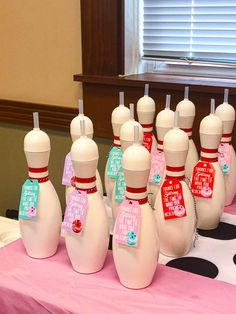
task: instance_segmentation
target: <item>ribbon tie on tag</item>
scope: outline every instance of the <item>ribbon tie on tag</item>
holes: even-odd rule
[[[29,167],[28,170],[29,173],[35,174],[39,175],[40,173],[45,174],[45,173],[47,174],[42,177],[35,177],[31,175],[29,175],[29,178],[32,182],[32,180],[36,180],[40,183],[43,183],[48,181],[49,180],[48,175],[48,167],[34,168]]]
[[[178,174],[178,172],[184,172],[183,171],[185,170],[185,166],[176,167],[168,166],[167,164],[166,169],[168,171],[173,172],[177,172],[177,173],[171,175],[169,174],[166,175],[166,179],[170,180],[173,179],[183,180],[185,177],[185,175],[183,174]]]
[[[201,153],[200,160],[206,162],[211,162],[209,163],[217,162],[218,160],[218,148],[214,149],[203,148],[202,146],[201,151]],[[203,156],[202,153],[211,154],[216,155],[214,156],[210,157],[206,156]]]
[[[97,187],[95,186],[91,188],[77,188],[76,186],[76,190],[81,191],[83,191],[87,193],[87,194],[91,194],[97,192]]]
[[[118,136],[114,136],[114,140],[113,145],[117,147],[121,147],[120,141],[120,137]]]

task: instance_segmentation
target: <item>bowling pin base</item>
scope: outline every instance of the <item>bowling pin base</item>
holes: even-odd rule
[[[197,228],[203,230],[212,230],[217,228],[220,222],[220,220],[218,221],[213,224],[209,224],[205,225],[204,222],[200,223],[198,223]]]
[[[102,269],[106,259],[108,249],[109,241],[109,230],[107,216],[105,206],[102,199],[98,193],[88,194],[88,208],[86,216],[81,234],[76,234],[72,232],[65,232],[65,243],[68,255],[72,265],[73,269],[77,272],[85,274],[95,273]]]
[[[67,250],[72,266],[73,270],[79,273],[84,274],[90,274],[95,273],[99,271],[103,268],[106,258],[106,249],[108,246],[108,242],[107,240],[107,244],[101,245],[100,250],[98,250],[98,254],[94,255],[93,251],[97,248],[94,247],[93,248],[93,243],[88,244],[86,245],[88,248],[86,252],[85,249],[86,249],[84,245],[81,246],[81,241],[78,241],[78,236],[67,232],[65,235],[65,242]],[[86,255],[86,259],[76,250],[84,251]],[[99,245],[96,245],[96,247],[99,247]]]
[[[28,251],[26,250],[27,255],[31,258],[36,259],[44,259],[49,258],[56,254],[57,250],[57,248],[51,251],[52,252],[47,252],[46,255],[43,251],[42,253],[39,252],[35,253],[37,252],[32,252],[28,250]]]
[[[122,285],[130,289],[143,289],[151,284],[156,270],[159,254],[159,241],[157,232],[157,228],[155,218],[152,210],[148,204],[143,204],[145,205],[140,205],[142,214],[138,246],[135,248],[127,246],[117,243],[113,235],[113,256],[114,262],[119,279]]]
[[[75,265],[75,267],[72,265],[73,270],[78,273],[87,275],[91,274],[96,273],[103,269],[104,265],[103,263],[103,265],[98,267],[98,268],[92,270],[88,270],[84,269],[84,270],[80,268],[78,269]]]
[[[56,253],[60,238],[62,216],[60,202],[55,190],[53,186],[50,181],[46,181],[48,182],[40,183],[39,206],[38,204],[37,215],[36,220],[27,220],[19,219],[19,224],[23,243],[25,247],[27,253],[31,258],[42,259],[47,258],[52,256]]]
[[[178,258],[182,257],[186,255],[191,251],[192,247],[192,246],[189,247],[188,248],[184,250],[181,247],[178,251],[178,248],[175,248],[176,251],[174,253],[173,250],[170,252],[167,250],[166,252],[161,246],[160,249],[160,253],[168,257],[174,258]]]
[[[161,195],[161,189],[159,192],[156,199],[155,205],[155,209],[154,213],[156,218],[157,224],[157,228],[160,240],[160,251],[163,255],[176,258],[181,257],[185,255],[191,250],[195,234],[196,222],[196,215],[194,207],[194,200],[185,181],[180,181],[182,188],[186,211],[186,217],[165,220],[163,210]]]
[[[129,283],[124,282],[126,281],[121,281],[120,279],[120,283],[126,288],[133,290],[139,290],[144,289],[151,285],[152,284],[152,280],[146,283],[141,284],[143,285],[136,284],[138,285],[132,285],[134,286],[129,285]]]

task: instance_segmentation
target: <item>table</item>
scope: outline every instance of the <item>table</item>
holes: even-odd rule
[[[61,238],[58,251],[53,257],[42,260],[33,259],[27,256],[21,239],[14,242],[0,249],[0,313],[9,314],[29,314],[53,313],[57,314],[80,313],[124,313],[136,314],[159,313],[189,314],[202,313],[206,314],[217,313],[236,314],[236,286],[230,284],[185,272],[162,265],[158,265],[157,271],[152,285],[142,290],[131,290],[124,287],[120,284],[115,270],[111,251],[109,252],[103,270],[97,273],[89,275],[83,275],[73,271],[67,255],[63,238]]]
[[[11,242],[12,242],[21,237],[20,231],[19,228],[19,221],[15,220],[0,216],[0,247],[2,247]]]

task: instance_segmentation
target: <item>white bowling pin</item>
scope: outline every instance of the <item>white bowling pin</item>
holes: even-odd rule
[[[145,92],[144,96],[139,99],[137,103],[137,110],[138,120],[141,125],[142,125],[144,133],[144,137],[143,144],[148,150],[150,153],[156,150],[157,144],[156,138],[155,137],[153,133],[153,123],[155,115],[156,108],[155,101],[148,95],[149,85],[150,84],[145,84]]]
[[[125,191],[126,200],[138,202],[141,215],[141,220],[138,235],[131,230],[136,224],[133,225],[127,224],[124,239],[129,245],[120,244],[117,240],[117,234],[113,233],[113,254],[115,266],[121,283],[126,287],[134,289],[140,289],[146,287],[151,284],[156,269],[159,253],[159,241],[156,227],[156,223],[152,209],[148,203],[147,194],[147,184],[150,168],[150,155],[146,149],[139,143],[138,134],[136,136],[137,140],[134,144],[126,149],[123,155],[123,166],[126,185],[126,193]],[[122,220],[122,210],[120,209],[119,215],[116,220],[116,224],[114,230],[119,227],[120,217]],[[132,233],[131,239],[129,239],[130,233]],[[133,244],[137,245],[136,247],[132,247]],[[129,231],[127,235],[126,237],[126,231]]]
[[[234,148],[232,145],[232,133],[235,121],[235,109],[228,102],[228,90],[225,90],[225,98],[223,103],[216,108],[215,113],[223,122],[223,132],[221,140],[221,143],[219,147],[219,160],[224,176],[226,191],[225,205],[227,206],[231,204],[235,195],[236,191],[236,156]]]
[[[191,248],[194,238],[196,227],[196,215],[193,196],[187,184],[184,180],[185,174],[185,163],[188,151],[189,143],[187,133],[176,127],[166,133],[163,145],[166,163],[166,176],[158,193],[154,206],[155,210],[154,212],[157,222],[157,227],[160,240],[160,252],[167,256],[176,257],[185,256]],[[175,120],[177,119],[178,111],[175,114]],[[177,124],[175,121],[175,127]]]
[[[96,143],[91,139],[83,135],[86,133],[82,129],[81,133],[81,137],[72,144],[71,151],[71,157],[76,178],[75,177],[76,190],[80,193],[81,191],[86,192],[87,198],[87,213],[81,229],[78,233],[73,231],[65,231],[65,241],[68,254],[74,270],[81,273],[93,273],[99,271],[103,266],[107,254],[109,239],[109,232],[107,216],[105,206],[99,193],[97,192],[95,175],[98,162],[98,149]],[[68,204],[67,207],[63,224],[67,218]],[[82,120],[81,124],[85,124]]]
[[[114,138],[113,146],[110,152],[112,155],[115,148],[115,153],[121,157],[122,160],[122,154],[120,140],[120,129],[123,123],[129,120],[130,116],[130,112],[129,108],[125,107],[124,104],[124,92],[120,92],[119,95],[119,106],[115,108],[112,112],[111,119],[112,126]],[[105,176],[104,180],[105,184],[105,188],[108,200],[108,204],[111,205],[112,195],[115,182],[115,177],[117,176],[112,173],[108,173],[108,165],[109,159],[108,159],[106,164],[105,171]]]
[[[124,152],[127,148],[133,144],[134,134],[134,126],[138,126],[139,128],[139,140],[142,145],[143,141],[143,131],[142,127],[138,122],[134,120],[134,113],[133,104],[130,104],[130,119],[124,123],[121,127],[120,134],[120,139],[122,151],[124,154]],[[122,168],[120,168],[120,170],[116,179],[116,181],[114,185],[112,196],[112,210],[113,220],[115,221],[117,214],[118,208],[123,199],[124,194],[125,190],[125,183],[124,176]],[[120,189],[121,193],[117,193]]]
[[[165,176],[165,161],[163,149],[163,142],[165,134],[171,129],[173,128],[174,122],[174,112],[170,108],[170,95],[166,95],[166,105],[165,109],[161,111],[157,114],[156,121],[156,130],[158,139],[157,144],[157,150],[151,154],[151,168],[148,185],[149,198],[149,202],[150,202],[153,208],[157,194]],[[158,173],[154,172],[155,164],[155,157],[158,164]]]
[[[185,87],[185,91],[184,100],[181,101],[177,104],[176,109],[179,113],[179,126],[182,130],[186,132],[189,138],[189,148],[185,166],[185,173],[186,177],[190,179],[192,175],[193,167],[195,166],[199,159],[198,157],[198,153],[194,142],[192,138],[192,127],[194,122],[195,114],[195,107],[193,103],[188,99],[189,87]]]
[[[224,208],[225,198],[225,186],[223,174],[218,162],[218,149],[222,135],[222,121],[214,112],[214,99],[211,100],[211,114],[203,118],[200,124],[200,137],[201,147],[200,160],[194,168],[192,182],[192,191],[195,196],[197,212],[198,222],[197,221],[198,228],[207,230],[216,228],[218,226]],[[214,183],[213,187],[207,183],[209,179]]]
[[[81,136],[80,131],[80,121],[83,119],[85,122],[85,133],[87,137],[92,139],[93,137],[94,130],[93,129],[93,124],[90,118],[84,115],[83,110],[83,102],[80,98],[79,103],[79,113],[76,117],[72,119],[70,126],[70,132],[72,140],[72,142],[74,142]],[[74,181],[73,183],[74,173],[72,165],[71,156],[69,152],[66,157],[65,162],[63,179],[64,182],[65,173],[65,172],[69,170],[69,175],[71,178],[65,182],[62,184],[66,186],[66,204],[67,202],[70,194],[73,190]],[[97,183],[96,183],[98,191],[101,196],[103,196],[103,190],[101,178],[99,173],[97,169],[96,172],[96,177]]]
[[[27,161],[29,178],[32,180],[37,180],[39,184],[39,199],[37,211],[36,220],[29,220],[19,219],[21,233],[23,242],[28,255],[34,258],[47,258],[55,254],[59,243],[62,217],[61,207],[59,199],[55,190],[51,182],[48,178],[48,165],[50,153],[50,139],[46,133],[39,129],[38,118],[37,113],[34,113],[34,129],[27,133],[24,139],[24,149]]]

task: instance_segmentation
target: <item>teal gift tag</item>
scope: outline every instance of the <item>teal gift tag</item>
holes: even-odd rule
[[[110,178],[117,178],[118,172],[121,166],[122,162],[122,151],[120,147],[113,146],[109,153],[109,154],[107,170],[107,176]]]
[[[40,187],[38,181],[36,180],[31,180],[27,179],[23,185],[22,188],[20,203],[19,210],[19,219],[34,220],[36,219],[37,210],[38,206],[39,194]]]
[[[119,202],[120,204],[124,199],[125,192],[126,186],[124,176],[123,169],[121,166],[120,168],[117,175],[115,187],[115,202]]]

